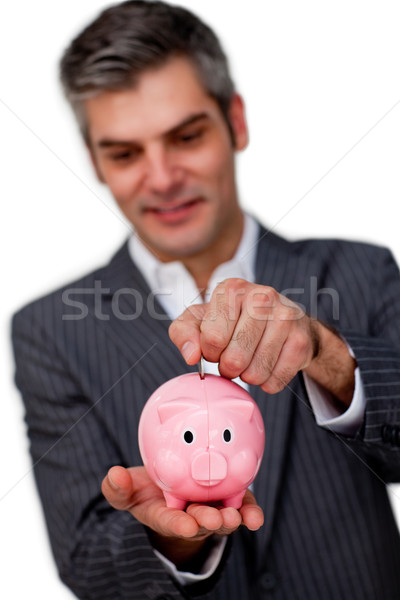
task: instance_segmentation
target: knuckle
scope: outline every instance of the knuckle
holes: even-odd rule
[[[285,385],[281,385],[283,384],[275,378],[272,377],[260,387],[269,394],[274,394],[278,393],[284,389]]]
[[[213,296],[214,300],[218,306],[225,304],[229,304],[232,306],[238,306],[243,298],[249,290],[249,287],[253,285],[243,279],[237,278],[230,278],[224,280],[218,284],[214,291]]]
[[[245,289],[249,286],[249,282],[241,278],[237,278],[233,277],[234,278],[228,278],[224,280],[218,285],[216,289],[220,288],[225,291],[231,290],[236,291],[240,290]]]
[[[245,362],[244,357],[237,353],[234,354],[230,353],[225,355],[221,358],[220,364],[220,368],[225,372],[230,373],[240,374],[245,366]]]
[[[279,298],[279,294],[273,287],[267,286],[256,286],[255,293],[259,296],[261,301],[270,306],[274,306]]]
[[[271,376],[275,364],[274,359],[270,351],[266,350],[258,350],[254,355],[250,364],[246,370],[241,374],[241,378],[247,383],[254,385],[261,385],[265,380]]]
[[[284,389],[290,382],[294,378],[295,372],[289,367],[281,367],[280,369],[275,371],[272,375],[270,379],[270,383],[274,386],[275,393]]]
[[[285,307],[286,313],[286,320],[291,321],[300,321],[305,316],[305,312],[304,311],[299,305],[295,304],[293,304],[293,305]]]
[[[299,358],[305,354],[308,350],[309,344],[308,340],[306,336],[300,333],[292,337],[291,345],[292,353]]]
[[[223,349],[226,345],[226,341],[225,336],[220,330],[216,329],[209,329],[205,331],[202,330],[202,346],[206,346],[213,349]]]
[[[264,286],[255,286],[249,292],[246,299],[246,308],[247,312],[253,319],[260,320],[273,319],[273,312],[277,305],[278,293],[272,288]]]
[[[264,383],[261,387],[270,394],[274,394],[279,392],[283,390],[289,382],[291,378],[291,376],[287,379],[282,371],[278,372],[280,373],[275,372],[271,374],[271,375]]]
[[[263,377],[261,373],[260,373],[252,369],[246,369],[240,376],[242,380],[250,385],[261,385],[265,379],[265,374]]]
[[[223,315],[228,319],[231,315],[234,319],[240,311],[240,307],[242,299],[245,295],[245,291],[248,284],[243,280],[235,279],[224,280],[221,284],[219,284],[214,292],[213,297],[212,305],[218,314]]]
[[[306,313],[304,307],[303,307],[296,303],[295,302],[292,309],[293,315],[293,320],[299,320],[304,318],[305,316],[306,318]]]
[[[298,315],[296,311],[292,306],[288,306],[285,304],[283,304],[281,302],[279,311],[280,315],[280,321],[285,322],[290,322],[296,320],[298,320]]]

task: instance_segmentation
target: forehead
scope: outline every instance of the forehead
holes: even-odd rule
[[[109,138],[146,140],[161,135],[184,121],[193,114],[204,113],[212,119],[221,119],[219,108],[215,100],[208,95],[200,81],[194,66],[185,58],[174,58],[160,68],[147,71],[142,75],[134,88],[118,91],[107,91],[85,101],[85,109],[91,142],[95,144],[101,139]]]

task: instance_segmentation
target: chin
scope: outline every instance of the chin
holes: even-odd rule
[[[197,240],[193,234],[180,237],[172,232],[171,232],[165,242],[159,238],[155,239],[151,245],[157,253],[168,255],[175,259],[181,259],[198,254],[206,250],[210,244],[209,238],[201,237],[199,236]]]
[[[187,246],[183,246],[167,248],[168,247],[159,248],[159,252],[167,256],[170,256],[172,260],[177,259],[175,260],[180,260],[185,258],[199,254],[203,250],[202,246],[197,246],[189,245]]]

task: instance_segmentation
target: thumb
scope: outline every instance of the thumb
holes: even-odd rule
[[[127,469],[120,466],[113,466],[108,472],[102,483],[101,489],[103,494],[111,506],[119,510],[129,510],[132,505],[133,484],[132,479]]]

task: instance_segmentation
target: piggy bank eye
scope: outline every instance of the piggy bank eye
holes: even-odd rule
[[[182,434],[182,438],[185,444],[189,445],[193,443],[194,442],[196,438],[196,434],[194,430],[190,428],[187,428]]]
[[[224,430],[222,436],[224,442],[226,443],[230,443],[233,439],[233,431],[231,428],[227,428],[225,429]]]

